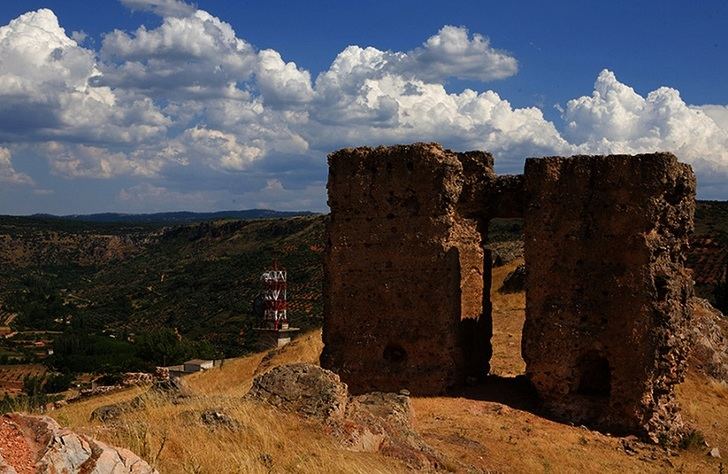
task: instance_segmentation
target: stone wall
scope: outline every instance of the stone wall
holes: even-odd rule
[[[527,264],[526,319],[521,346],[528,376],[551,412],[569,421],[599,426],[612,432],[639,433],[653,438],[670,437],[682,426],[673,398],[673,386],[683,380],[690,339],[692,280],[684,266],[689,234],[692,230],[695,201],[695,179],[691,169],[669,154],[528,159],[525,168],[526,209],[524,226],[525,256]]]
[[[329,204],[331,212],[325,261],[324,316],[322,365],[337,372],[354,393],[406,389],[415,394],[438,394],[473,377],[480,378],[487,374],[491,355],[490,256],[483,248],[490,218],[524,216],[527,306],[522,351],[529,378],[552,414],[573,422],[595,425],[611,431],[636,433],[657,440],[674,437],[682,425],[673,397],[674,386],[683,379],[690,338],[692,280],[684,265],[695,205],[695,179],[691,169],[669,154],[528,159],[523,176],[495,176],[492,157],[482,152],[455,153],[431,143],[404,146],[346,149],[329,155]]]
[[[324,310],[325,314],[323,366],[337,372],[353,393],[407,389],[416,394],[441,393],[455,384],[462,383],[467,375],[483,375],[488,372],[490,315],[482,316],[483,299],[488,299],[489,292],[484,290],[483,251],[477,221],[465,217],[459,206],[461,201],[475,205],[482,196],[483,181],[495,179],[490,155],[478,152],[454,153],[433,144],[417,144],[409,146],[347,149],[330,154],[328,183],[330,216],[325,266]]]

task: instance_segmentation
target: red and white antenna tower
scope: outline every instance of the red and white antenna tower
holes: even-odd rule
[[[261,276],[263,287],[264,314],[263,317],[265,327],[276,330],[283,329],[287,329],[288,325],[287,310],[287,273],[285,269],[279,266],[275,261],[272,268],[263,272]]]
[[[257,330],[272,336],[278,347],[282,347],[290,342],[292,333],[299,331],[300,329],[289,326],[287,300],[287,271],[274,260],[272,267],[262,273],[261,280],[263,288],[261,293],[263,305],[263,316],[262,327],[254,328]]]

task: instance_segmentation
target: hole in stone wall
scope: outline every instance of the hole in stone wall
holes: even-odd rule
[[[528,266],[525,264],[523,255],[523,219],[508,218],[494,218],[487,223],[487,248],[490,254],[491,265],[486,265],[483,273],[486,295],[491,297],[484,301],[484,314],[486,317],[488,354],[492,354],[489,364],[491,375],[508,376],[525,373],[525,363],[520,350],[522,345],[522,331],[525,317],[525,269]],[[522,273],[521,278],[513,274]],[[511,281],[512,284],[505,285],[506,281]],[[519,269],[520,264],[527,266]]]
[[[400,345],[395,343],[389,343],[385,348],[383,354],[383,358],[387,361],[391,363],[399,363],[404,362],[407,358],[407,353],[405,349]]]
[[[667,277],[663,276],[656,276],[654,279],[655,289],[656,287],[657,296],[659,300],[665,300],[667,297],[669,288],[668,283]]]
[[[606,398],[609,397],[611,390],[611,372],[608,360],[602,355],[596,352],[589,352],[580,359],[578,367],[579,375],[579,384],[577,389],[577,393],[583,395]]]

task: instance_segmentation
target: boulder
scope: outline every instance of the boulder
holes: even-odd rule
[[[493,268],[505,265],[516,259],[523,258],[524,252],[524,247],[523,240],[517,240],[490,243],[488,247],[491,253],[491,260]]]
[[[339,380],[339,376],[332,372],[315,365],[303,363],[279,366],[255,377],[251,388],[247,395],[248,398],[263,401],[281,409],[321,420],[342,419],[345,412],[347,396],[347,386]]]
[[[220,410],[211,409],[203,411],[200,415],[200,421],[207,426],[214,428],[225,428],[234,431],[240,428],[240,423],[229,415]]]
[[[377,452],[403,461],[412,469],[420,470],[442,467],[443,463],[439,455],[430,447],[425,442],[412,426],[413,414],[409,396],[392,393],[373,392],[352,397],[348,400],[344,421],[332,427],[333,432],[345,446],[354,451],[367,452]]]
[[[342,383],[336,374],[320,367],[309,364],[301,363],[276,367],[255,377],[252,388],[246,396],[251,399],[260,400],[282,409],[322,421],[328,433],[346,447],[354,451],[379,453],[401,460],[415,470],[436,468],[443,465],[439,455],[425,443],[412,426],[412,411],[408,392],[404,390],[398,394],[392,393],[375,392],[349,397],[346,384]]]
[[[158,473],[150,465],[129,450],[114,447],[88,437],[60,427],[52,418],[41,416],[33,416],[14,413],[3,416],[0,420],[0,431],[3,435],[0,439],[0,458],[0,473],[7,474],[18,472],[34,472],[42,474],[82,472],[92,474],[147,474]]]
[[[140,395],[128,401],[99,407],[92,411],[90,418],[92,421],[97,420],[105,423],[107,422],[116,420],[126,412],[133,411],[144,407],[145,403],[144,397]]]

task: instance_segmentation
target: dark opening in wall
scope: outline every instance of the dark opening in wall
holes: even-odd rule
[[[578,367],[579,373],[579,384],[577,390],[578,394],[589,396],[608,398],[611,391],[611,372],[608,360],[602,355],[596,352],[590,352],[581,357]]]
[[[404,348],[400,345],[395,343],[389,343],[385,348],[383,354],[383,358],[387,361],[391,363],[400,363],[406,361],[407,357],[407,353]]]

